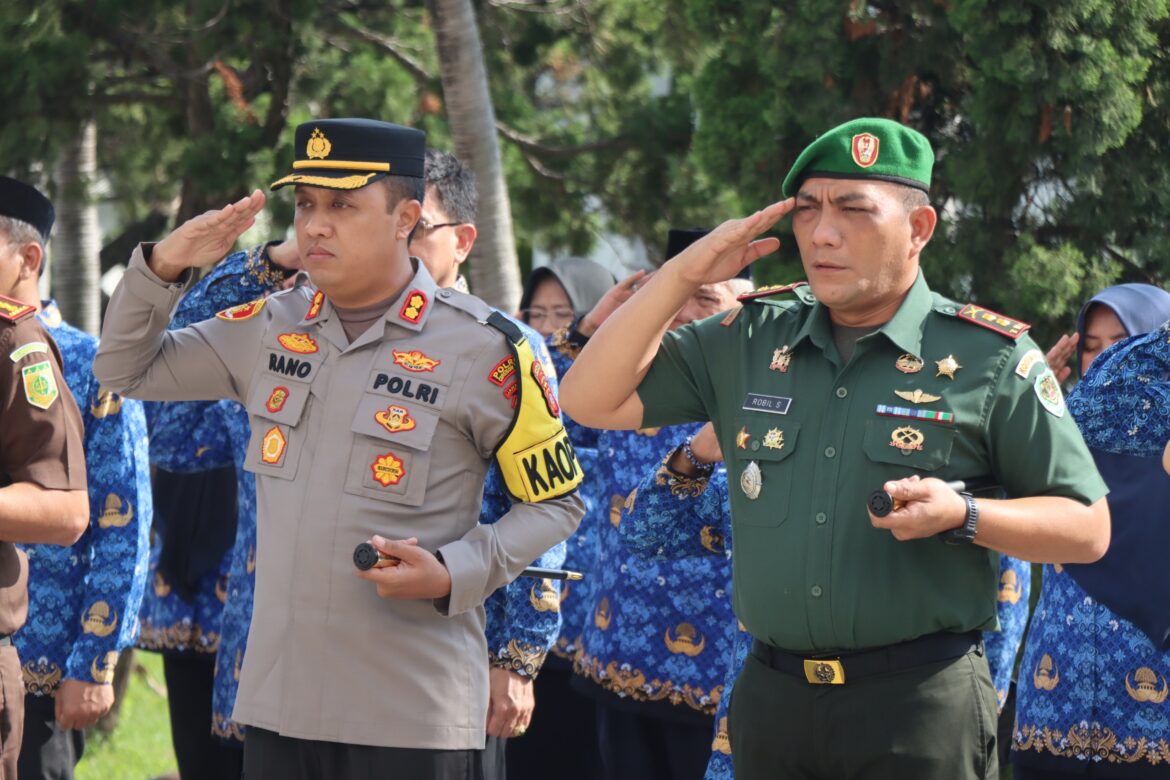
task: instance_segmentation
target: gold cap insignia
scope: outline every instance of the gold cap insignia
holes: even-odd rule
[[[330,154],[332,146],[330,141],[326,137],[319,129],[314,129],[307,143],[307,147],[306,152],[308,157],[312,159],[324,159]]]

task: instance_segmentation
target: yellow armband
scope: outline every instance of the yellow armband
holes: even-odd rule
[[[535,357],[531,347],[514,323],[497,313],[488,322],[505,334],[517,369],[517,385],[516,410],[512,424],[495,454],[507,488],[512,497],[518,501],[537,502],[566,495],[576,489],[583,481],[583,473],[568,435],[560,419],[558,404],[542,365]]]

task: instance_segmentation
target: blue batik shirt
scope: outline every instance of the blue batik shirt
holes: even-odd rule
[[[226,552],[218,567],[201,578],[192,604],[180,598],[157,570],[161,543],[157,539],[151,554],[152,587],[148,590],[141,613],[143,631],[138,645],[149,651],[215,653],[219,648],[222,612],[228,595],[232,551]],[[151,435],[151,461],[162,468],[179,473],[192,473],[230,465],[235,462],[228,425],[222,418],[210,413],[219,402],[166,402],[148,404],[148,417],[152,418]],[[267,254],[267,244],[228,256],[187,292],[174,313],[170,329],[175,330],[213,317],[218,311],[262,297],[276,289],[285,277],[285,271],[272,263]]]
[[[88,529],[73,546],[23,545],[29,560],[29,611],[27,623],[13,638],[23,662],[23,676],[28,693],[49,696],[65,678],[90,683],[110,683],[120,651],[133,644],[138,631],[138,614],[147,577],[149,538],[152,510],[145,416],[142,404],[101,389],[91,370],[98,340],[64,322],[55,303],[49,300],[38,317],[59,346],[63,360],[64,378],[83,415],[91,519]]]
[[[609,502],[609,522],[600,524],[590,619],[586,624],[573,671],[624,702],[673,704],[672,712],[714,716],[721,693],[727,665],[735,641],[736,625],[731,606],[731,566],[721,547],[709,555],[648,561],[632,553],[622,542],[618,530],[623,518],[639,502],[638,488],[647,473],[656,471],[664,455],[701,427],[698,423],[633,431],[602,431],[599,436],[599,456],[606,465],[595,476],[604,483]],[[676,476],[673,490],[701,495],[704,481]]]

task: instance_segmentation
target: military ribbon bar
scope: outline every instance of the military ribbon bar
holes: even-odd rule
[[[885,416],[927,420],[948,423],[954,423],[954,414],[949,412],[942,412],[879,404],[876,408],[877,414]]]

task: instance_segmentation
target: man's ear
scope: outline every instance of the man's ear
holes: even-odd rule
[[[937,225],[937,213],[932,206],[927,205],[917,207],[910,212],[909,219],[911,230],[911,256],[917,256],[930,240]]]
[[[474,224],[468,223],[463,223],[453,227],[457,237],[457,243],[455,249],[455,260],[457,264],[461,264],[467,259],[477,237],[477,229]]]
[[[395,239],[403,241],[408,240],[421,215],[421,205],[419,201],[413,199],[400,202],[393,212],[396,218]]]
[[[38,279],[45,259],[44,248],[38,243],[33,240],[24,244],[19,248],[18,252],[22,259],[22,264],[20,276],[21,280]]]

